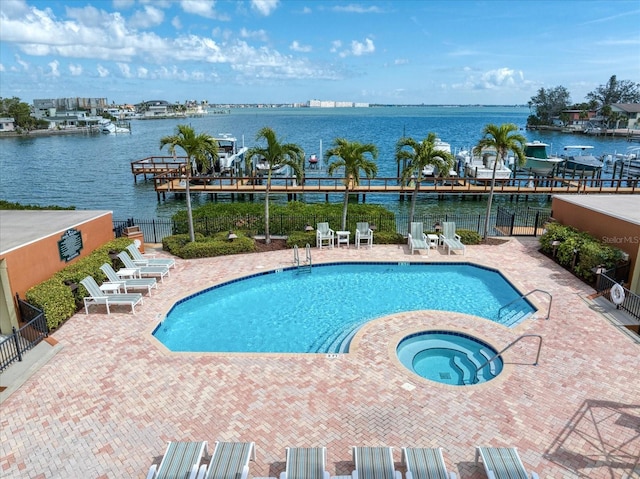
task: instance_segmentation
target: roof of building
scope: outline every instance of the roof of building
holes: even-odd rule
[[[611,106],[624,111],[628,113],[636,113],[640,112],[640,103],[627,103],[623,104],[612,104]]]
[[[569,203],[577,205],[590,210],[623,220],[640,226],[640,195],[608,195],[604,194],[584,195],[564,195],[560,194],[553,197]]]
[[[90,220],[112,213],[112,211],[94,210],[0,210],[0,256],[12,250],[56,234],[61,234]]]

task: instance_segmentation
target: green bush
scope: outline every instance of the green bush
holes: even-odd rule
[[[539,239],[542,251],[550,255],[554,255],[557,262],[587,282],[591,282],[596,278],[592,270],[601,264],[607,269],[614,267],[622,258],[622,251],[601,242],[587,233],[579,231],[572,227],[562,225],[558,223],[550,223],[545,226],[545,232]],[[560,242],[556,247],[552,244],[556,241]]]
[[[400,234],[394,231],[377,231],[377,229],[374,233],[374,244],[402,244],[406,243],[406,239]]]
[[[461,237],[461,242],[466,245],[476,245],[480,244],[482,239],[480,235],[476,232],[471,230],[463,229],[459,229],[455,232]]]
[[[291,233],[288,237],[286,243],[288,248],[292,248],[297,245],[300,248],[306,247],[307,243],[311,246],[316,246],[316,233],[303,231],[299,232],[296,231]]]
[[[188,235],[176,235],[164,238],[163,242],[163,246],[166,250],[175,255],[184,259],[188,259],[210,257],[253,252],[257,251],[255,241],[244,233],[239,231],[234,231],[237,236],[232,242],[227,239],[228,232],[217,233],[212,237],[206,237],[200,233],[195,234],[196,241],[190,243]]]

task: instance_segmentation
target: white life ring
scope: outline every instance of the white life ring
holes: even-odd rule
[[[620,284],[616,283],[611,287],[610,294],[611,299],[614,304],[619,305],[623,303],[625,299],[625,293],[623,288]]]

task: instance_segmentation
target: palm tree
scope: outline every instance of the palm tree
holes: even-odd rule
[[[303,180],[304,151],[299,145],[290,143],[282,143],[278,140],[274,131],[268,127],[263,127],[256,136],[256,140],[264,139],[267,143],[267,147],[256,147],[250,148],[247,152],[245,162],[250,165],[254,159],[264,160],[268,166],[267,171],[267,179],[265,193],[265,243],[270,245],[271,241],[269,227],[269,195],[271,184],[272,172],[284,166],[290,167],[298,182]]]
[[[483,239],[487,238],[493,196],[494,192],[496,171],[498,164],[503,164],[508,152],[511,151],[515,154],[517,163],[513,167],[519,167],[523,166],[526,160],[524,153],[524,147],[527,140],[523,135],[516,133],[519,130],[515,124],[503,124],[499,126],[492,124],[487,124],[483,130],[483,137],[473,149],[473,153],[480,156],[485,149],[496,150],[496,159],[494,162],[489,196],[485,221]]]
[[[336,138],[333,145],[325,154],[325,161],[329,161],[333,157],[339,158],[330,163],[328,169],[328,173],[330,177],[337,168],[344,168],[344,184],[346,188],[344,199],[341,228],[345,231],[346,225],[348,202],[350,191],[360,183],[360,170],[363,170],[367,178],[373,178],[377,173],[377,165],[365,156],[369,154],[373,160],[377,159],[378,153],[377,147],[373,144],[362,144],[358,142],[351,142],[342,138]]]
[[[192,170],[195,165],[207,163],[211,164],[218,159],[218,142],[212,137],[204,133],[196,134],[191,126],[185,125],[178,125],[176,129],[176,134],[168,136],[162,137],[160,141],[160,149],[169,144],[169,151],[175,158],[176,152],[176,147],[181,148],[187,154],[185,189],[188,221],[189,236],[191,243],[195,241],[194,229],[190,195],[190,181]]]
[[[440,172],[447,172],[453,168],[455,161],[453,156],[450,152],[436,149],[435,143],[437,139],[436,133],[429,133],[426,138],[419,142],[410,137],[404,137],[399,140],[396,145],[396,159],[398,163],[402,162],[406,165],[401,173],[402,184],[405,185],[414,180],[415,185],[412,197],[409,218],[409,225],[413,220],[415,210],[415,206],[420,185],[423,180],[423,171],[426,166],[432,166]]]

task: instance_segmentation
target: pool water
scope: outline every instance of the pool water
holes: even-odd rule
[[[478,339],[465,334],[448,331],[427,331],[408,336],[401,341],[397,348],[398,359],[407,369],[424,378],[433,381],[451,385],[467,385],[483,383],[496,377],[502,371],[503,362],[501,357],[495,357],[497,352],[493,347]]]
[[[357,329],[370,320],[395,313],[414,310],[439,310],[461,312],[500,322],[510,315],[498,315],[499,309],[520,297],[520,293],[497,271],[469,264],[403,263],[341,263],[313,266],[311,273],[303,273],[294,268],[259,274],[213,287],[178,301],[154,331],[154,336],[172,351],[207,352],[262,352],[323,353],[346,352],[351,337]],[[532,313],[533,307],[523,299],[517,307]]]

